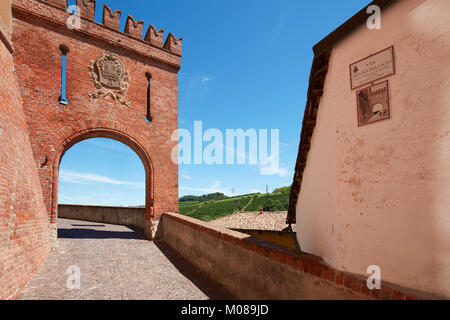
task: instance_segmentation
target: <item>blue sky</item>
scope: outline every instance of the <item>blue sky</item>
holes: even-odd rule
[[[225,129],[280,129],[280,170],[273,176],[261,175],[258,165],[180,165],[180,196],[188,194],[200,194],[218,191],[230,195],[232,187],[240,194],[258,191],[265,192],[267,184],[270,190],[291,184],[297,153],[310,69],[313,56],[311,47],[370,2],[367,0],[351,0],[341,1],[321,0],[313,1],[291,0],[193,0],[189,1],[173,0],[130,0],[126,2],[119,0],[97,0],[96,21],[101,22],[103,4],[107,3],[113,10],[121,9],[123,31],[127,14],[131,14],[136,20],[144,20],[144,35],[149,24],[165,30],[165,37],[170,31],[177,37],[183,37],[182,67],[179,73],[179,127],[192,130],[194,121],[203,121],[203,129],[216,128],[225,133]],[[79,143],[67,152],[61,164],[60,192],[59,203],[72,203],[118,205],[139,205],[144,203],[144,170],[138,157],[127,147],[115,141],[104,139],[93,139]]]

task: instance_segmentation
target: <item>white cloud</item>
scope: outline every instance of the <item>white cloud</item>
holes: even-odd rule
[[[103,183],[107,184],[120,185],[125,185],[134,186],[140,188],[144,188],[146,183],[123,181],[110,178],[92,173],[83,173],[72,171],[61,170],[59,176],[60,180],[65,182],[77,184]]]
[[[267,166],[269,167],[260,168],[261,175],[277,175],[281,177],[286,177],[294,174],[293,173],[293,172],[289,170],[285,167],[275,166]]]
[[[201,81],[202,82],[206,82],[214,80],[215,77],[211,76],[204,76]]]
[[[182,174],[182,177],[187,180],[193,179],[192,178],[192,177],[186,174]]]
[[[289,170],[286,165],[279,165],[278,160],[274,161],[274,160],[279,158],[279,154],[273,154],[270,158],[268,162],[264,164],[259,163],[260,174],[266,176],[277,175],[281,177],[286,177],[294,174],[293,171]]]

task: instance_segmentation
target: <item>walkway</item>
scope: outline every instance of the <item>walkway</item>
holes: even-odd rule
[[[132,230],[128,227],[96,223],[59,219],[58,224],[59,247],[47,259],[20,294],[18,299],[44,299],[48,300],[61,299],[77,299],[152,300],[156,299],[169,300],[183,300],[228,299],[232,298],[224,289],[214,282],[206,278],[196,269],[163,242],[151,242],[143,239],[143,235],[141,231]],[[70,266],[80,267],[81,281],[80,289],[68,289],[66,283],[70,274],[66,273]]]

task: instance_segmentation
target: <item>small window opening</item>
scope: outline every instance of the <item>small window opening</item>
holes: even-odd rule
[[[151,112],[150,106],[151,106],[150,94],[151,90],[151,79],[152,77],[150,73],[148,72],[145,73],[147,80],[147,107],[146,120],[147,122],[151,122],[152,121]]]
[[[67,105],[69,104],[68,100],[66,96],[66,78],[67,58],[67,54],[68,54],[70,50],[69,49],[66,45],[60,45],[59,49],[60,49],[62,56],[61,80],[61,94],[58,100],[60,104]]]

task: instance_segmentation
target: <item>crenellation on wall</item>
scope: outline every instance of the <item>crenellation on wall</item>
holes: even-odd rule
[[[112,10],[108,5],[104,4],[103,11],[103,13],[102,24],[106,27],[113,29],[117,31],[120,31],[121,13],[121,11],[119,10],[112,11]]]
[[[89,20],[93,21],[95,16],[96,0],[77,0],[76,2],[79,9],[80,7],[80,16]]]
[[[169,33],[169,34],[164,44],[164,48],[177,55],[181,56],[182,52],[182,39],[181,37],[177,39],[172,33]]]
[[[65,1],[59,2],[50,2],[42,0],[13,0],[13,12],[14,18],[26,20],[41,25],[47,25],[52,30],[56,28],[58,33],[69,33],[73,35],[79,34],[87,38],[103,42],[110,46],[120,47],[127,50],[179,68],[181,61],[181,39],[176,39],[172,36],[167,37],[165,46],[159,45],[159,41],[162,41],[162,34],[158,30],[158,37],[155,37],[155,41],[151,41],[143,40],[143,20],[136,21],[131,15],[127,17],[127,24],[124,32],[120,32],[120,26],[121,10],[112,11],[107,5],[103,9],[103,24],[97,23],[90,19],[88,13],[92,16],[94,15],[95,6],[95,2],[79,2],[82,15],[79,19],[79,28],[72,26],[69,29],[68,22],[74,18],[72,13],[66,11],[67,6]],[[161,40],[158,39],[161,34]]]
[[[148,42],[155,46],[163,48],[163,35],[164,31],[163,29],[157,30],[156,29],[153,25],[150,25],[145,36],[144,41]]]
[[[130,15],[128,15],[126,22],[125,28],[124,32],[132,37],[142,40],[143,32],[143,23],[145,23],[141,20],[137,21]]]

